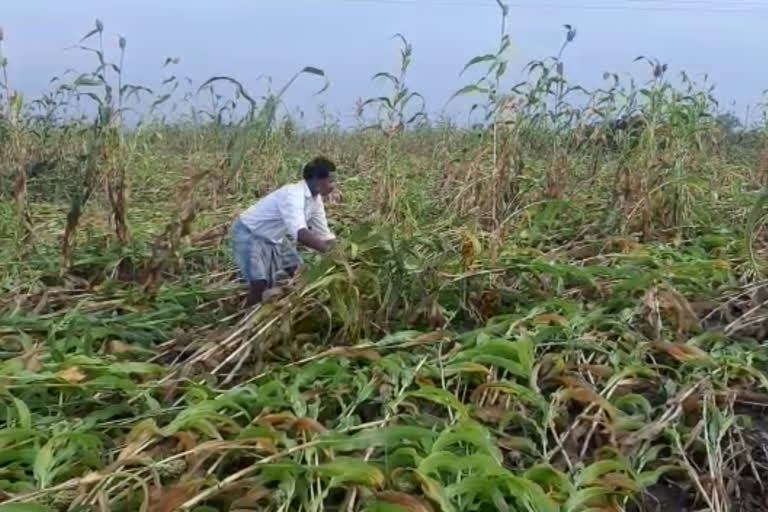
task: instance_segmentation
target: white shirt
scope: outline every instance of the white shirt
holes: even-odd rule
[[[312,232],[326,241],[336,239],[328,226],[323,201],[321,195],[313,196],[305,180],[295,183],[286,185],[270,193],[240,215],[240,219],[251,232],[274,243],[281,243],[286,237],[296,242],[300,230],[311,228]]]

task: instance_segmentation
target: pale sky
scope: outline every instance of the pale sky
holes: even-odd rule
[[[181,57],[174,74],[191,77],[199,82],[212,75],[227,74],[242,80],[255,95],[260,91],[259,75],[272,75],[277,85],[306,64],[326,70],[333,86],[320,97],[311,96],[319,82],[304,79],[287,95],[288,104],[304,109],[311,120],[322,103],[347,123],[357,100],[384,92],[369,79],[377,71],[394,70],[398,62],[397,43],[390,38],[396,32],[404,33],[415,47],[410,86],[426,95],[430,111],[439,111],[454,91],[467,83],[468,77],[458,77],[462,66],[473,56],[495,51],[498,39],[500,11],[493,0],[1,0],[0,23],[4,30],[11,85],[32,96],[48,88],[49,79],[69,68],[90,70],[90,57],[67,48],[93,27],[95,17],[103,20],[108,43],[116,50],[118,33],[127,37],[126,81],[156,87],[164,76],[161,66],[166,56]],[[743,117],[747,104],[757,104],[768,85],[765,57],[768,51],[768,0],[583,0],[511,0],[509,30],[516,52],[510,67],[517,74],[528,60],[556,53],[564,37],[563,23],[575,25],[579,34],[566,54],[567,74],[587,87],[599,85],[604,71],[633,72],[640,79],[647,78],[648,69],[632,60],[640,54],[657,57],[675,72],[683,69],[694,75],[708,73],[717,88],[724,110],[735,100],[736,113]]]

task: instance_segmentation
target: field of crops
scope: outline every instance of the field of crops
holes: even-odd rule
[[[562,56],[576,36],[569,26],[560,55],[530,64],[520,85],[505,88],[507,36],[502,33],[498,50],[468,63],[481,77],[457,92],[477,100],[470,129],[426,118],[422,98],[406,84],[413,48],[401,37],[402,68],[376,76],[392,93],[360,104],[360,129],[344,130],[332,123],[310,132],[282,114],[281,96],[293,81],[260,97],[230,77],[217,77],[188,92],[170,70],[160,90],[122,83],[121,67],[128,42],[110,45],[100,22],[80,44],[94,56],[94,71],[57,78],[49,95],[34,101],[13,92],[0,50],[0,504],[0,512],[77,511],[337,511],[397,512],[768,511],[768,350],[768,289],[762,189],[768,182],[768,122],[740,131],[719,116],[708,86],[675,77],[662,63],[642,58],[633,82],[608,74],[603,89],[587,91],[569,82]],[[319,153],[337,161],[340,193],[326,208],[341,242],[329,256],[307,254],[303,273],[251,311],[230,258],[228,227],[236,214],[276,186],[298,178],[302,163]],[[324,82],[323,70],[308,66],[293,79]],[[142,106],[141,124],[126,120]]]

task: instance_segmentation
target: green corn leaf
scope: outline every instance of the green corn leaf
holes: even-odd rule
[[[499,464],[503,458],[501,452],[487,429],[478,423],[473,421],[462,421],[450,429],[443,432],[435,442],[432,449],[435,451],[441,451],[449,448],[456,447],[461,444],[471,445],[476,451],[492,456]]]
[[[485,474],[499,468],[498,461],[486,454],[474,454],[465,456],[461,456],[451,452],[444,451],[442,452],[434,452],[420,462],[418,467],[418,471],[426,475],[436,475],[443,471],[453,473],[457,473],[463,471],[470,471],[479,472]]]
[[[445,489],[440,482],[419,471],[414,471],[415,474],[419,480],[422,491],[425,496],[434,502],[439,506],[440,512],[456,512],[456,509],[452,503]]]
[[[6,446],[17,443],[32,440],[38,438],[43,437],[43,434],[33,429],[28,429],[12,428],[10,429],[0,429],[0,447]]]
[[[319,440],[322,446],[327,446],[339,451],[355,451],[372,447],[390,449],[407,444],[415,444],[423,450],[429,450],[436,436],[433,431],[420,427],[405,425],[395,425],[382,428],[366,430],[352,436],[329,435]]]
[[[562,512],[581,512],[585,504],[596,498],[612,494],[612,490],[602,487],[592,487],[590,488],[582,489],[571,494],[562,508]]]
[[[333,487],[343,486],[347,484],[351,484],[362,485],[371,488],[380,488],[384,483],[385,478],[380,469],[373,465],[362,461],[358,459],[346,458],[337,458],[336,460],[323,464],[312,469],[319,475],[325,477],[331,477],[330,484]]]
[[[584,468],[578,475],[575,482],[578,488],[584,487],[595,484],[602,475],[612,472],[628,472],[629,469],[625,463],[617,460],[605,460],[601,461],[598,461]]]
[[[647,488],[656,484],[663,475],[670,472],[682,472],[686,471],[682,467],[674,465],[664,465],[651,471],[640,472],[636,480],[641,489]]]
[[[49,512],[52,510],[50,508],[40,505],[36,504],[24,503],[20,503],[16,504],[12,504],[0,505],[0,512]]]
[[[33,467],[33,473],[39,488],[44,489],[49,485],[53,478],[54,454],[55,438],[50,440],[38,451]]]
[[[446,407],[457,413],[460,417],[465,419],[469,417],[469,411],[466,405],[462,403],[451,393],[443,389],[434,387],[425,387],[418,390],[406,393],[404,398],[417,398],[429,401]]]
[[[550,466],[545,464],[538,464],[527,470],[523,475],[527,479],[536,483],[546,491],[554,491],[559,493],[570,494],[574,491],[574,487],[568,476],[556,470]]]
[[[477,56],[473,58],[465,65],[460,74],[462,74],[472,67],[478,64],[485,62],[492,62],[497,60],[497,55],[491,54],[487,54],[485,55]]]
[[[16,411],[17,427],[20,429],[25,429],[27,430],[32,429],[32,418],[30,410],[26,403],[19,399],[13,397],[13,400]]]

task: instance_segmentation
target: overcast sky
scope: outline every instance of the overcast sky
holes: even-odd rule
[[[426,95],[431,112],[440,110],[454,91],[467,82],[458,73],[471,57],[496,50],[499,28],[499,11],[494,0],[9,0],[0,0],[0,23],[5,33],[4,49],[9,61],[10,80],[14,87],[34,96],[47,88],[49,79],[68,68],[89,69],[89,57],[67,48],[93,27],[95,17],[104,22],[108,42],[116,49],[118,33],[128,41],[126,72],[129,81],[156,87],[164,75],[161,66],[167,56],[182,58],[174,73],[200,81],[212,75],[227,74],[241,79],[256,94],[259,90],[258,76],[271,74],[278,83],[306,64],[325,69],[333,86],[323,96],[312,97],[317,81],[302,81],[288,95],[289,104],[306,109],[308,118],[313,119],[321,102],[342,119],[349,120],[356,100],[383,91],[369,79],[377,71],[394,69],[398,62],[397,45],[390,37],[398,31],[406,35],[415,47],[410,86]],[[757,104],[768,85],[768,68],[764,65],[768,47],[768,0],[669,0],[656,2],[641,0],[512,0],[509,31],[516,50],[510,68],[517,73],[529,59],[555,54],[563,39],[565,22],[576,26],[579,34],[565,56],[570,77],[587,86],[598,85],[604,71],[634,72],[639,79],[647,77],[648,70],[632,60],[641,54],[657,57],[676,71],[683,69],[694,75],[708,73],[717,86],[724,110],[735,101],[736,112],[743,117],[748,104]]]

